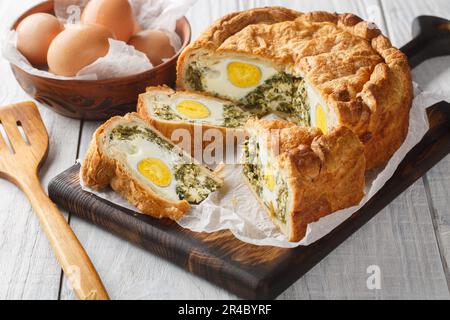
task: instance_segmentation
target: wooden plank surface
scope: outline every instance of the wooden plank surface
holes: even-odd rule
[[[0,181],[0,299],[57,299],[60,286],[61,270],[55,259],[45,236],[39,227],[38,221],[25,196],[14,186],[2,179]],[[78,143],[79,121],[64,118],[45,108],[39,107],[41,115],[49,133],[50,145],[48,157],[41,171],[42,184],[46,187],[49,181],[58,173],[74,163]],[[2,58],[0,62],[0,106],[30,99],[20,87],[15,80],[8,63]],[[0,1],[0,30],[6,30],[19,15],[28,8],[40,1],[34,0]]]
[[[450,263],[450,156],[448,156],[423,178],[425,186],[436,235],[436,239],[439,246],[443,267],[446,274],[447,285],[450,287],[450,273],[449,269]],[[417,5],[412,6],[405,1],[391,1],[383,0],[383,7],[385,11],[390,13],[387,17],[387,22],[390,32],[391,39],[395,45],[402,45],[407,42],[411,35],[411,24],[414,18],[419,15],[436,15],[450,20],[450,1],[444,0],[424,1]],[[450,97],[450,88],[449,84],[450,74],[450,57],[441,57],[430,60],[424,63],[414,70],[413,75],[415,81],[425,90],[436,92],[443,94],[447,97]]]
[[[419,181],[368,224],[342,245],[283,294],[281,298],[297,299],[328,298],[450,298],[442,262],[450,256],[449,222],[450,158],[437,166],[423,181]],[[192,298],[196,299],[233,298],[230,294],[172,265],[81,220],[73,218],[70,223],[91,257],[112,297],[120,299],[159,299]],[[0,283],[0,298],[54,299],[58,297],[60,271],[26,200],[15,188],[6,182],[0,181]],[[382,6],[378,0],[350,1],[329,0],[287,1],[240,1],[232,0],[222,1],[200,0],[189,12],[194,36],[213,20],[228,12],[264,5],[282,5],[301,10],[329,10],[353,12],[374,21],[393,38],[393,42],[399,46],[410,39],[410,24],[415,15],[430,13],[450,17],[449,2],[444,0],[430,2],[402,0],[384,1]],[[98,123],[84,122],[80,142],[78,138],[80,121],[66,119],[41,107],[42,116],[49,130],[51,150],[48,160],[42,171],[45,183],[74,162],[78,141],[81,156],[85,152],[88,142]],[[443,59],[419,69],[414,74],[417,80],[435,89],[435,82],[444,84],[449,81],[448,60]],[[28,99],[15,82],[7,64],[1,59],[0,68],[2,83],[0,90],[0,100],[2,104]],[[0,1],[0,23],[3,28],[11,22],[13,18],[37,0],[22,1],[18,2]],[[379,265],[382,277],[382,289],[370,290],[366,288],[367,268],[372,265]],[[72,299],[73,295],[64,284],[61,293],[61,299]]]

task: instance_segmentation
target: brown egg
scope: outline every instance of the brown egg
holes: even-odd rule
[[[81,18],[82,23],[93,24],[99,24],[109,29],[117,39],[122,41],[127,42],[133,34],[135,24],[135,20],[131,6],[128,0],[91,0],[87,5],[83,11]]]
[[[52,41],[58,34],[64,30],[63,26],[56,17],[45,13],[35,13],[23,19],[16,29],[17,33],[17,48],[27,59],[32,65],[39,66],[47,64],[47,52]]]
[[[142,31],[142,29],[137,20],[135,19],[134,18],[133,31],[133,35],[141,31]]]
[[[168,36],[163,32],[156,30],[144,30],[132,36],[129,42],[130,45],[134,46],[136,50],[140,51],[146,54],[152,64],[156,66],[162,63],[163,59],[172,58],[175,54],[175,50],[171,45]]]
[[[108,53],[109,47],[108,39],[113,37],[112,33],[103,26],[95,25],[73,25],[68,27],[54,39],[49,48],[47,58],[50,71],[56,75],[67,76],[74,76],[84,67],[91,64]]]

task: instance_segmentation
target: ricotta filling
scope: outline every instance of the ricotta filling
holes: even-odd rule
[[[148,128],[143,128],[136,125],[119,125],[109,132],[108,137],[112,152],[120,154],[125,166],[136,176],[149,187],[158,194],[172,200],[182,200],[184,199],[193,204],[198,204],[207,198],[209,194],[217,190],[220,186],[217,181],[198,165],[172,144],[164,139]]]
[[[330,109],[325,101],[316,91],[310,84],[306,84],[306,88],[310,103],[311,108],[310,113],[310,126],[315,127],[321,129],[324,134],[326,134],[332,129],[338,125],[337,115]]]

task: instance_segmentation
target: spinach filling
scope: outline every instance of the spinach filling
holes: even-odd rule
[[[275,174],[275,189],[274,187],[276,206],[275,210],[273,203],[266,201],[263,197],[263,193],[264,175],[263,175],[261,162],[259,158],[259,144],[249,139],[243,145],[243,172],[253,188],[255,192],[261,199],[272,215],[276,217],[281,222],[286,224],[286,219],[288,196],[288,191],[287,184],[280,174]],[[254,144],[254,151],[250,151],[250,144]]]
[[[294,91],[292,102],[292,105],[295,111],[286,119],[293,122],[299,125],[307,126],[311,125],[310,113],[310,109],[307,91],[305,82],[304,78],[297,81],[298,85]]]
[[[153,107],[153,111],[156,116],[164,120],[170,121],[183,120],[183,118],[179,115],[172,111],[169,105],[167,105],[155,103]]]
[[[224,105],[223,114],[223,126],[224,126],[228,128],[236,128],[243,127],[252,114],[235,105],[230,104],[228,105]]]
[[[298,77],[294,77],[283,72],[273,76],[243,98],[238,101],[237,105],[244,109],[251,110],[256,116],[261,117],[270,113],[274,113],[288,120],[300,125],[306,126],[310,126],[309,107],[306,89],[304,80]]]
[[[110,141],[115,139],[116,140],[131,140],[135,139],[139,137],[155,143],[162,148],[168,150],[172,150],[174,147],[174,145],[162,138],[157,134],[148,128],[139,128],[137,125],[133,126],[129,126],[119,125],[114,128],[111,132],[109,136]]]
[[[217,190],[220,186],[215,180],[201,172],[200,166],[193,164],[179,164],[175,166],[176,191],[180,200],[184,199],[193,204],[198,204],[207,198],[209,194]]]
[[[204,91],[203,80],[203,74],[202,69],[197,66],[197,63],[193,62],[193,63],[189,64],[186,70],[185,77],[186,77],[186,81],[192,89],[193,89],[197,91]]]
[[[263,176],[261,170],[261,165],[259,157],[255,158],[255,154],[257,154],[259,150],[259,144],[252,141],[248,140],[243,143],[243,172],[249,181],[257,195],[261,197],[263,188],[262,186]],[[254,143],[255,152],[250,152],[249,143]]]

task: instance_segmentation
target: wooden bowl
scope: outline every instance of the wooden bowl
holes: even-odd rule
[[[44,105],[61,114],[73,118],[91,120],[103,120],[115,115],[122,115],[128,112],[136,110],[137,95],[144,92],[147,86],[165,85],[174,86],[176,75],[176,64],[179,53],[168,61],[148,71],[135,75],[105,80],[59,80],[30,74],[11,63],[12,71],[22,88],[32,97]],[[40,12],[54,14],[53,1],[46,1],[28,10],[12,25],[14,30],[24,18],[32,14]],[[176,32],[180,35],[183,45],[181,50],[189,44],[191,35],[191,30],[188,20],[184,17],[177,21]]]

